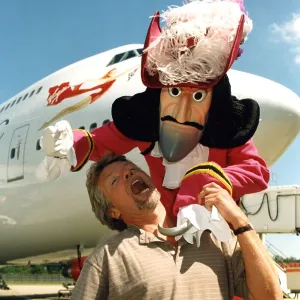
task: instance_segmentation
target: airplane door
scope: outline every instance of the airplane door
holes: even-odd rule
[[[15,130],[12,136],[8,156],[7,182],[11,182],[23,179],[24,177],[24,167],[25,147],[27,134],[29,127],[29,125],[25,125],[16,129]]]

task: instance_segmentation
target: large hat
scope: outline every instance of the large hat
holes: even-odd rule
[[[156,12],[150,24],[144,45],[144,50],[142,58],[142,80],[145,86],[152,88],[162,88],[179,86],[181,87],[210,88],[217,84],[230,68],[241,53],[240,45],[245,41],[247,35],[252,29],[252,22],[244,12],[243,0],[196,0],[179,7],[171,7],[161,15],[165,23],[165,27],[161,30],[160,23],[160,13]]]

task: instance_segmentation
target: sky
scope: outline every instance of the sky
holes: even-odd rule
[[[182,0],[132,0],[128,1],[78,0],[54,0],[50,1],[30,0],[11,0],[1,1],[0,24],[0,103],[5,101],[28,86],[59,69],[77,61],[115,47],[131,43],[143,43],[150,19],[156,10],[162,11],[171,5],[182,5]],[[235,63],[233,68],[268,78],[284,85],[300,95],[300,0],[245,0],[246,9],[253,22],[253,29],[244,47],[244,55]],[[272,184],[285,185],[300,184],[300,157],[299,153],[300,145],[299,134],[292,145],[271,169],[274,179]],[[266,240],[278,248],[287,256],[295,256],[300,258],[300,236],[283,234],[279,235],[267,235]]]

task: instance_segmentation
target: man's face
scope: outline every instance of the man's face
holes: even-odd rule
[[[188,154],[198,144],[203,132],[204,127],[207,120],[212,98],[212,89],[204,90],[193,88],[181,88],[175,87],[162,89],[160,99],[160,135],[159,144],[164,156],[168,161],[175,162],[180,160]]]
[[[122,161],[118,161],[106,166],[100,175],[98,183],[106,198],[110,200],[114,208],[120,212],[120,216],[126,217],[135,216],[148,210],[150,211],[154,210],[160,198],[160,194],[156,189],[151,179],[144,171],[140,170],[137,166],[130,162]]]

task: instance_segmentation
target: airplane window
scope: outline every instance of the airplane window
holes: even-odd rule
[[[5,108],[6,111],[9,107],[10,105],[10,102]]]
[[[11,103],[11,107],[15,104],[16,100],[15,100]]]
[[[11,150],[10,159],[13,159],[15,156],[15,150],[17,149],[14,148]]]
[[[126,52],[125,52],[115,55],[108,64],[107,67],[111,65],[116,64],[131,58],[136,57],[138,56],[136,52],[134,51],[136,50],[131,50]]]
[[[125,52],[123,53],[121,53],[114,56],[108,64],[107,67],[111,65],[115,64],[121,61],[122,57],[127,53]]]
[[[133,50],[129,50],[131,51],[126,52],[124,56],[121,58],[120,62],[121,62],[134,57],[137,57],[137,55],[135,51]]]
[[[20,97],[17,102],[17,104],[21,101],[22,97]]]
[[[27,98],[28,94],[28,93],[23,97],[23,101]]]
[[[140,49],[136,49],[136,50],[139,54],[140,55],[144,54],[143,53],[143,49],[141,47]]]
[[[30,93],[29,97],[30,97],[34,94],[35,90],[34,90]]]
[[[40,139],[38,139],[36,145],[36,149],[38,152],[41,148],[40,143]]]
[[[85,128],[86,127],[83,126],[79,127],[79,129],[85,130]]]
[[[103,121],[102,125],[106,124],[107,123],[111,121],[108,119],[107,119]]]
[[[127,59],[131,59],[129,58],[136,57],[137,56],[135,52],[136,51],[131,50],[130,52],[129,50],[127,57],[126,55],[126,59],[125,57],[124,60]]]
[[[36,94],[38,94],[42,89],[42,87],[41,87],[37,90]]]
[[[94,131],[93,130],[97,128],[97,123],[92,123],[90,126],[90,132]]]
[[[4,108],[4,105],[0,111],[0,113],[4,110],[5,106]]]

